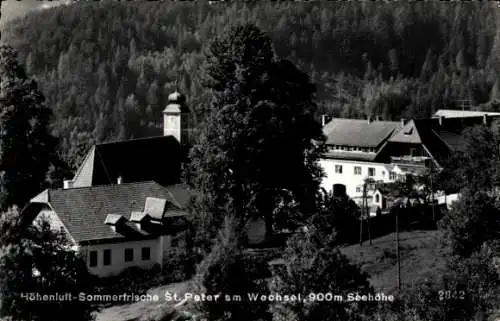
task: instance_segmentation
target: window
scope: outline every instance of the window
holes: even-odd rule
[[[368,167],[368,176],[372,177],[375,176],[375,168],[370,167],[369,169]]]
[[[356,187],[356,192],[359,193],[361,193],[361,187],[359,186]]]
[[[391,171],[389,174],[389,179],[392,180],[396,180],[397,176],[395,172]]]
[[[360,166],[355,166],[354,169],[354,175],[360,175],[362,174],[362,170]]]
[[[385,176],[385,171],[382,171],[381,174],[383,176]]]
[[[98,258],[98,252],[94,250],[89,252],[89,267],[95,267],[97,266]]]
[[[111,249],[105,249],[103,252],[103,265],[107,266],[110,265],[111,265]]]
[[[342,165],[335,165],[335,173],[342,174]]]
[[[376,194],[375,197],[375,202],[378,203],[380,202],[380,198],[379,194]]]
[[[130,262],[134,260],[134,253],[133,248],[126,248],[124,254],[125,262]]]
[[[151,259],[151,252],[149,247],[143,247],[141,250],[141,257],[143,261],[147,261]]]

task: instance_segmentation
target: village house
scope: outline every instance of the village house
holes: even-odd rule
[[[463,131],[467,128],[476,125],[482,125],[489,126],[500,118],[500,113],[473,111],[438,110],[433,117],[426,119],[401,120],[400,122],[375,120],[344,119],[336,118],[324,124],[323,130],[326,137],[327,152],[323,155],[320,164],[324,169],[326,176],[322,182],[322,187],[328,191],[333,190],[335,195],[343,192],[357,203],[362,205],[363,195],[363,188],[366,179],[381,183],[389,183],[403,178],[408,174],[418,175],[431,171],[437,171],[441,169],[446,158],[462,147],[464,142]],[[375,215],[377,207],[383,210],[387,208],[387,201],[383,192],[374,188],[370,188],[367,197],[371,215]]]
[[[323,130],[326,137],[327,150],[320,161],[326,175],[321,186],[327,190],[341,191],[342,189],[347,195],[356,200],[361,198],[363,194],[363,185],[366,178],[372,179],[375,181],[393,181],[395,178],[390,171],[389,163],[375,161],[376,157],[387,140],[404,125],[400,122],[373,120],[371,118],[367,120],[335,118],[325,125]]]

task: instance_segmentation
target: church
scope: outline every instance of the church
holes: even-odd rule
[[[46,219],[53,229],[63,232],[68,238],[73,249],[83,254],[90,272],[98,276],[108,276],[117,274],[127,268],[133,266],[149,268],[157,264],[161,266],[170,249],[176,245],[176,234],[181,228],[191,194],[188,188],[180,183],[181,168],[188,148],[188,130],[186,98],[177,91],[168,96],[168,104],[163,113],[163,136],[97,144],[91,147],[72,179],[65,181],[62,189],[47,189],[31,199],[30,203],[23,209],[23,214],[37,224]]]

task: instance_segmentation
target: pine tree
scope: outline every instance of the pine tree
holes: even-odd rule
[[[265,217],[268,223],[268,232],[271,232],[272,214],[283,195],[291,193],[303,212],[310,215],[315,209],[315,199],[321,172],[317,164],[319,149],[311,140],[322,141],[321,125],[313,118],[316,106],[313,95],[315,87],[309,80],[308,76],[297,69],[291,62],[276,59],[272,50],[270,39],[253,25],[237,26],[211,45],[206,68],[205,83],[213,94],[212,102],[207,122],[198,143],[192,150],[192,185],[202,188],[202,196],[209,198],[214,214],[231,200],[236,215],[242,222],[254,215]]]
[[[0,191],[0,207],[4,209],[13,205],[24,206],[28,200],[39,192],[43,187],[50,164],[54,159],[54,153],[56,145],[56,141],[49,131],[49,124],[52,111],[44,105],[44,95],[38,90],[36,82],[28,78],[17,59],[17,54],[14,49],[6,45],[0,45],[0,73],[1,77],[0,100]]]

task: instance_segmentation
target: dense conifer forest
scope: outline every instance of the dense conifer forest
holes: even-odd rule
[[[288,59],[308,74],[317,85],[318,114],[359,118],[374,116],[396,120],[402,117],[422,117],[431,115],[437,108],[461,108],[461,102],[467,99],[468,105],[500,110],[500,104],[496,102],[500,95],[497,73],[500,63],[495,55],[496,19],[491,3],[399,2],[382,3],[356,2],[248,2],[152,2],[136,3],[106,1],[102,2],[75,3],[34,13],[8,23],[2,33],[2,39],[17,48],[29,74],[37,80],[54,114],[52,125],[55,134],[61,138],[61,154],[74,170],[89,146],[96,142],[161,134],[161,113],[166,104],[166,96],[178,85],[188,98],[194,127],[203,121],[210,95],[203,85],[204,53],[209,43],[229,26],[252,21],[272,38],[275,51],[279,57]]]

